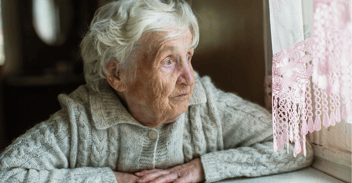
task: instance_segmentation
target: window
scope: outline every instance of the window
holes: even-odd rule
[[[48,45],[53,46],[59,46],[66,42],[69,32],[71,27],[73,14],[72,9],[72,5],[70,0],[62,0],[58,1],[50,0],[32,0],[33,6],[33,22],[34,28],[37,34],[42,41]]]
[[[56,16],[58,10],[59,9],[55,8],[55,4],[53,0],[34,0],[33,3],[33,21],[35,30],[42,41],[49,45],[53,45],[58,38],[59,30],[58,26],[59,26],[58,18],[60,17]]]

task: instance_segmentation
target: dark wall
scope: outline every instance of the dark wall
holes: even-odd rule
[[[41,77],[29,77],[8,77],[1,81],[1,89],[0,93],[2,96],[2,101],[3,107],[2,111],[3,113],[1,117],[4,122],[3,127],[5,136],[2,143],[6,145],[10,144],[12,140],[18,137],[37,124],[47,119],[61,108],[58,99],[58,94],[68,94],[75,90],[80,85],[84,84],[84,81],[79,76],[75,77],[59,77],[44,79]]]
[[[5,149],[5,132],[3,116],[3,94],[2,87],[0,87],[0,153],[4,147]],[[2,80],[0,76],[0,85],[2,85]]]
[[[76,0],[71,2],[72,15],[69,19],[69,32],[66,40],[62,45],[54,46],[49,46],[41,40],[35,31],[35,27],[33,23],[32,6],[32,1],[24,1],[19,4],[19,11],[21,19],[20,32],[22,38],[21,42],[23,58],[23,66],[21,74],[26,75],[50,75],[57,74],[56,67],[60,64],[68,68],[72,68],[82,72],[82,63],[80,59],[79,46],[81,39],[87,30],[94,13],[97,8],[97,3],[91,0],[89,4],[84,0]],[[62,14],[69,13],[64,9],[60,11]]]
[[[37,35],[34,29],[32,17],[32,1],[5,0],[2,6],[6,16],[4,19],[4,28],[8,34],[4,35],[7,39],[16,37],[20,37],[17,45],[11,47],[12,50],[7,49],[6,55],[13,52],[22,57],[20,59],[12,60],[13,57],[6,57],[6,62],[9,66],[0,68],[4,71],[0,74],[7,75],[0,78],[0,151],[14,139],[38,123],[49,118],[52,114],[61,108],[56,97],[61,93],[70,93],[80,85],[85,83],[83,75],[83,66],[79,52],[79,44],[87,29],[97,7],[97,1],[92,1],[78,0],[72,1],[72,5],[73,13],[71,17],[72,25],[68,35],[68,39],[64,44],[57,46],[50,46],[44,43]],[[6,18],[15,16],[19,18],[15,27],[12,23],[6,22]],[[11,33],[12,31],[17,32],[15,37]],[[16,71],[9,72],[12,68],[16,68]],[[60,12],[65,13],[65,9]],[[12,65],[16,66],[10,67]]]
[[[263,39],[263,6],[262,1],[254,0],[223,0],[219,1],[211,0],[194,0],[192,3],[192,8],[198,18],[200,30],[200,43],[192,60],[193,66],[201,75],[207,75],[211,77],[216,86],[223,90],[236,93],[240,96],[246,99],[264,106],[264,92],[263,85],[265,73]]]

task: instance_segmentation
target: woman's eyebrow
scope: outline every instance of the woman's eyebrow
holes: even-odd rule
[[[167,46],[165,47],[164,47],[159,51],[162,52],[168,51],[173,52],[177,50],[177,48],[173,46]]]
[[[159,53],[168,51],[173,52],[175,52],[179,49],[177,47],[171,46],[167,46],[162,48],[157,52]],[[188,50],[188,52],[192,52],[194,50],[191,46]]]
[[[179,55],[177,53],[178,48],[173,46],[167,46],[160,48],[156,53],[156,57],[159,57],[161,53],[166,52],[172,52],[177,54],[175,55]],[[191,47],[189,49],[188,47],[188,52],[191,52],[195,49]]]
[[[157,51],[156,56],[157,57],[159,57],[161,53],[166,52],[176,52],[174,51],[178,49],[177,48],[173,46],[166,46],[161,48]]]

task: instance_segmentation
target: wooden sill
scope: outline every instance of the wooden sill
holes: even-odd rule
[[[313,145],[314,155],[315,153],[314,161],[312,167],[345,182],[351,182],[351,172],[352,174],[351,167],[351,152],[340,151],[335,149],[332,149],[321,146]]]
[[[236,178],[219,181],[219,183],[343,183],[343,181],[341,181],[316,169],[312,167],[308,167],[303,169],[292,172],[283,173],[279,174],[265,176],[250,178]]]

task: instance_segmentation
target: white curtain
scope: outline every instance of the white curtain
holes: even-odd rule
[[[273,118],[274,150],[283,149],[285,145],[291,142],[295,144],[294,148],[295,156],[302,151],[305,153],[306,136],[309,132],[320,131],[322,125],[328,127],[352,122],[352,55],[351,36],[352,28],[351,19],[352,0],[270,0],[263,5],[268,5],[270,12],[270,22],[271,44],[273,58],[269,59],[269,53],[266,54],[267,75],[266,84],[266,93],[271,95],[271,107]],[[269,40],[265,39],[265,45],[268,46]],[[267,36],[268,29],[264,28]]]

